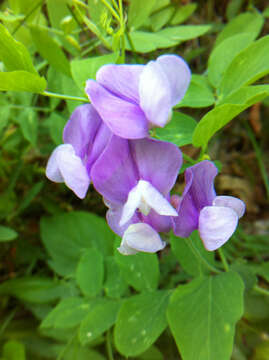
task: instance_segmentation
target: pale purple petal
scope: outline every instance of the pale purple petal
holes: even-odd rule
[[[103,86],[92,80],[87,80],[86,91],[90,100],[102,119],[114,134],[121,137],[132,139],[143,138],[148,135],[148,123],[145,115],[138,105],[135,104],[122,99],[114,95],[103,87]]]
[[[242,200],[235,197],[229,196],[217,196],[213,201],[213,206],[219,206],[232,208],[237,214],[240,219],[244,214],[245,210],[245,204]]]
[[[170,86],[171,96],[171,105],[174,106],[179,103],[184,96],[186,92],[190,82],[191,77],[191,73],[189,68],[186,62],[180,57],[176,55],[163,55],[158,57],[156,61],[162,68],[168,80]]]
[[[129,191],[137,184],[138,174],[133,162],[132,156],[130,152],[128,140],[123,139],[113,135],[106,148],[94,164],[91,170],[91,177],[96,190],[105,198],[109,201],[116,204],[124,204],[127,199]]]
[[[147,224],[141,223],[136,223],[138,224],[133,224],[128,227],[123,236],[121,245],[118,249],[122,254],[126,255],[131,254],[131,250],[137,251],[141,251],[150,253],[154,253],[161,250],[165,247],[165,242],[163,242],[159,235],[152,227]]]
[[[203,242],[206,249],[210,251],[213,251],[217,249],[227,242],[232,235],[236,229],[238,222],[238,216],[236,212],[232,209],[228,207],[212,206],[207,206],[202,209],[199,218],[199,230],[200,236]]]
[[[140,75],[145,65],[113,65],[111,64],[102,66],[97,72],[96,77],[97,82],[103,86],[108,90],[114,94],[124,99],[131,100],[132,102],[139,103],[139,95],[138,91]]]
[[[172,103],[171,100],[171,91],[170,87],[169,82],[161,66],[156,62],[150,61],[144,68],[140,76],[139,89],[140,105],[150,123],[156,125],[154,126],[163,127],[168,122],[171,112]]]
[[[179,204],[178,213],[179,216],[174,219],[174,230],[176,235],[182,237],[188,237],[192,231],[198,228],[199,213],[203,207],[211,205],[216,195],[214,187],[214,179],[218,172],[214,163],[207,160],[201,162],[185,170],[185,179],[186,185]]]
[[[68,187],[81,199],[85,197],[90,183],[90,179],[86,169],[80,157],[77,156],[73,147],[69,144],[65,144],[57,147],[52,154],[47,166],[46,173],[47,176],[50,180],[59,182],[60,178],[58,175],[60,174],[63,180]],[[54,170],[57,168],[57,171]]]
[[[176,145],[169,143],[152,139],[141,139],[130,142],[131,147],[134,160],[137,165],[140,177],[141,178],[149,182],[165,196],[168,194],[174,185],[182,164],[182,156],[181,152]]]
[[[57,146],[52,153],[49,158],[46,169],[46,175],[48,179],[52,181],[57,183],[61,183],[65,181],[64,180],[59,168],[58,162],[57,155],[60,151],[64,151],[64,149],[69,149],[71,145],[62,144],[62,145]]]
[[[125,225],[121,226],[119,224],[120,220],[122,216],[123,207],[118,205],[110,204],[109,203],[109,208],[106,214],[106,217],[108,224],[113,231],[120,236],[123,236],[123,234],[131,224],[141,222],[141,217],[138,216],[141,214],[134,214],[133,216]]]
[[[96,133],[102,122],[101,118],[91,104],[86,104],[77,107],[72,114],[64,129],[63,136],[64,143],[72,145],[77,155],[82,158],[91,150],[90,148],[96,134]]]

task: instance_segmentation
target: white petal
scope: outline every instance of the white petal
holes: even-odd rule
[[[150,225],[143,223],[136,223],[138,224],[133,224],[128,227],[123,236],[121,245],[118,249],[122,254],[127,255],[132,254],[137,251],[141,251],[150,253],[154,253],[161,250],[165,247],[165,242],[163,242],[159,235]]]
[[[139,85],[139,91],[140,105],[150,123],[154,124],[156,126],[162,127],[166,124],[169,119],[170,114],[172,105],[171,102],[171,89],[167,78],[161,66],[156,62],[150,61],[144,68],[140,76]]]
[[[174,208],[162,194],[154,187],[148,182],[143,180],[140,180],[141,185],[142,189],[142,196],[146,203],[160,215],[169,216],[178,216],[177,212]]]
[[[128,222],[131,219],[135,212],[139,207],[141,200],[142,194],[141,187],[139,184],[140,182],[129,192],[127,201],[124,205],[123,207],[122,216],[119,225],[122,226]]]
[[[46,169],[46,174],[47,178],[54,182],[58,182],[59,183],[64,182],[64,180],[59,169],[57,158],[57,156],[58,152],[67,150],[72,146],[68,144],[63,144],[58,146],[57,146],[52,153],[48,161]]]
[[[245,204],[242,200],[235,197],[229,196],[217,196],[213,201],[213,206],[220,206],[232,208],[237,214],[240,219],[244,214],[245,210]]]
[[[80,157],[76,156],[73,146],[69,144],[64,144],[57,147],[52,154],[47,165],[46,174],[49,179],[56,182],[63,182],[80,198],[84,198],[90,184],[90,179],[86,169]]]
[[[198,227],[200,235],[206,249],[212,251],[217,249],[227,242],[234,232],[237,226],[238,222],[238,216],[236,212],[232,209],[228,207],[206,206],[201,211],[199,217],[199,225]]]
[[[161,193],[148,182],[144,180],[139,180],[138,184],[130,191],[128,197],[127,201],[124,205],[123,210],[122,217],[120,221],[120,226],[122,226],[131,219],[137,209],[138,209],[147,216],[151,208],[156,211],[159,215],[170,216],[178,216],[178,214],[174,208]]]

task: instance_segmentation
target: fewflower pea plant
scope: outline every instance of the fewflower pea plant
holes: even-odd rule
[[[222,164],[228,161],[215,150],[219,146],[225,149],[227,134],[233,140],[233,128],[229,128],[219,137],[214,135],[232,120],[242,133],[249,115],[245,110],[258,102],[263,114],[269,91],[266,77],[269,72],[269,37],[258,38],[269,11],[261,5],[255,9],[242,2],[229,1],[221,5],[213,2],[180,4],[172,0],[92,1],[71,0],[35,2],[17,0],[4,2],[0,7],[0,90],[4,91],[1,98],[0,137],[1,148],[0,171],[7,188],[0,197],[0,217],[5,226],[0,226],[0,241],[13,241],[13,245],[3,244],[6,251],[1,269],[0,293],[4,298],[0,314],[7,312],[1,327],[0,357],[4,359],[113,360],[126,358],[164,360],[172,359],[195,360],[267,360],[268,284],[268,246],[267,235],[249,235],[243,226],[250,217],[239,220],[250,207],[239,185],[238,192],[214,184]],[[269,197],[269,183],[260,148],[250,127],[246,125],[247,135],[254,147],[264,183]],[[242,156],[240,171],[245,180],[250,172]],[[38,243],[39,218],[42,244]]]

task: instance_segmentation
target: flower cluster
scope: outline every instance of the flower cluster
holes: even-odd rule
[[[102,196],[108,208],[107,221],[112,230],[123,238],[118,250],[123,254],[129,255],[141,251],[152,253],[164,249],[165,243],[158,233],[167,233],[172,229],[177,236],[188,237],[194,229],[198,229],[206,250],[212,251],[223,245],[231,236],[235,230],[239,219],[243,214],[245,209],[244,203],[237,198],[226,196],[216,196],[214,188],[214,180],[218,170],[211,161],[203,161],[185,170],[185,189],[181,197],[170,194],[182,164],[182,154],[178,147],[174,144],[156,140],[149,137],[149,131],[153,126],[163,127],[169,121],[173,107],[182,99],[189,85],[191,74],[187,65],[180,57],[173,55],[164,55],[145,65],[105,65],[97,72],[96,81],[88,79],[86,88],[91,104],[79,106],[72,114],[64,129],[63,136],[63,143],[54,150],[47,164],[46,174],[49,179],[55,182],[64,182],[79,198],[85,198],[90,182]]]

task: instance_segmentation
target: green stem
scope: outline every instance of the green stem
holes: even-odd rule
[[[269,296],[269,290],[263,288],[258,286],[259,285],[255,285],[253,289],[260,294],[267,296]]]
[[[212,265],[210,264],[203,258],[198,250],[192,242],[193,241],[189,241],[188,243],[192,250],[194,254],[208,269],[213,272],[220,275],[221,271]]]
[[[229,266],[223,251],[220,247],[218,250],[219,255],[225,271],[228,272],[229,270]]]
[[[265,187],[267,195],[268,200],[269,198],[269,180],[265,166],[263,160],[261,151],[259,146],[258,145],[254,135],[250,127],[247,123],[244,123],[248,135],[254,149],[256,156],[263,180]]]
[[[197,164],[195,163],[197,162],[190,157],[184,153],[182,153],[184,160],[185,160],[193,164]]]
[[[43,6],[42,5],[44,1],[45,0],[42,0],[36,4],[22,20],[13,31],[12,34],[12,35],[16,35],[15,34],[19,29],[26,21],[39,6]]]
[[[45,96],[50,97],[57,98],[65,100],[72,100],[85,102],[89,102],[89,100],[88,99],[83,97],[79,97],[67,95],[62,94],[54,93],[47,91],[45,91],[39,94]]]
[[[114,360],[113,351],[111,343],[111,335],[109,329],[106,334],[106,347],[108,358],[108,360]]]
[[[101,0],[102,2],[108,9],[114,17],[119,23],[120,25],[121,21],[120,17],[117,13],[109,3],[105,0]]]
[[[122,0],[119,0],[119,5],[120,23],[121,34],[120,49],[120,53],[121,63],[125,63],[125,24],[124,20],[123,9]]]

